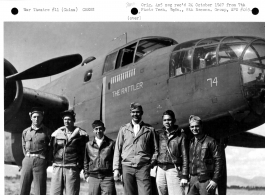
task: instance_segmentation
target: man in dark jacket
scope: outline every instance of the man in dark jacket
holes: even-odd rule
[[[191,177],[188,195],[198,195],[196,194],[205,195],[214,195],[218,180],[220,178],[222,170],[221,171],[222,165],[222,161],[220,151],[218,146],[215,140],[207,135],[203,132],[202,123],[201,119],[197,116],[191,115],[189,119],[190,127],[191,132],[193,133],[194,137],[191,141],[190,146],[189,157],[190,165],[190,169],[189,169]]]
[[[49,162],[49,146],[51,135],[51,130],[42,124],[44,113],[43,108],[33,107],[29,114],[32,122],[31,126],[24,130],[22,134],[22,147],[25,157],[22,162],[22,166],[20,182],[20,190],[19,195],[30,195],[31,184],[33,180],[34,186],[34,195],[46,195],[46,186],[47,174],[46,170]]]
[[[162,117],[163,123],[163,128],[156,130],[158,141],[159,150],[157,162],[158,162],[158,165],[156,178],[157,188],[159,195],[185,195],[184,187],[187,183],[188,177],[188,142],[185,134],[181,128],[174,124],[176,121],[174,112],[172,110],[168,110],[163,113]]]
[[[75,114],[73,110],[68,110],[61,113],[61,116],[64,122],[64,126],[56,130],[52,135],[52,139],[51,144],[53,151],[53,171],[51,185],[51,195],[59,195],[63,194],[64,189],[66,195],[78,195],[80,188],[80,172],[83,168],[84,157],[85,145],[88,140],[87,132],[78,127],[74,126],[75,118]]]
[[[95,135],[94,139],[90,141],[86,144],[84,162],[84,176],[86,180],[89,184],[89,195],[115,195],[116,193],[115,185],[113,177],[112,167],[114,151],[115,143],[113,140],[104,135],[105,128],[103,122],[99,120],[95,120],[92,124],[93,132]]]
[[[121,173],[122,173],[124,184],[124,194],[127,195],[152,195],[151,186],[150,169],[156,161],[158,150],[155,134],[154,128],[147,124],[142,121],[143,110],[141,105],[138,103],[132,103],[130,107],[132,121],[122,126],[119,131],[116,141],[114,157],[113,164],[114,175],[114,179],[119,178]]]

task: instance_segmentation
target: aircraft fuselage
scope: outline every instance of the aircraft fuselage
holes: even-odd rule
[[[212,133],[217,137],[226,137],[239,132],[234,126],[240,126],[240,131],[245,131],[260,125],[264,123],[264,102],[261,102],[262,96],[261,92],[264,88],[265,50],[264,40],[252,37],[218,37],[192,41],[160,48],[156,48],[160,41],[157,36],[133,41],[109,53],[103,61],[97,60],[57,80],[40,89],[45,91],[66,97],[70,105],[77,113],[77,124],[91,133],[91,123],[96,119],[102,119],[106,125],[108,134],[115,138],[120,126],[130,121],[129,106],[131,102],[138,102],[142,104],[144,109],[144,115],[143,120],[157,128],[161,126],[161,117],[164,110],[171,109],[176,113],[177,123],[184,127],[188,126],[188,119],[191,114],[199,115],[206,121],[216,124]],[[84,74],[89,70],[93,71],[91,80],[84,82]],[[110,66],[108,60],[114,64],[112,68],[106,70],[106,66]],[[148,52],[149,46],[157,50]],[[248,69],[256,69],[252,71],[248,72]],[[260,109],[254,108],[258,106],[262,107]]]

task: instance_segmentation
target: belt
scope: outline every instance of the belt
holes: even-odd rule
[[[158,166],[162,169],[167,170],[168,169],[175,168],[174,164],[167,163],[169,164],[158,163]]]
[[[38,154],[33,154],[27,153],[26,156],[31,157],[35,157],[43,159],[44,159],[46,158],[42,155]]]
[[[111,172],[107,173],[90,173],[89,176],[92,177],[100,179],[102,179],[106,177],[112,177],[113,175],[113,173]]]

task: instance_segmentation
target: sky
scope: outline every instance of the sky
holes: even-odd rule
[[[134,23],[118,22],[52,22],[4,22],[4,57],[12,63],[19,72],[49,59],[65,55],[78,53],[82,55],[84,59],[90,56],[95,56],[97,59],[102,58],[111,50],[126,43],[126,33],[128,42],[140,37],[149,36],[163,36],[172,38],[179,42],[208,37],[230,35],[243,35],[256,36],[265,38],[265,23],[243,23],[239,22],[227,23],[193,23],[189,22],[175,23],[168,22],[164,23],[153,22],[149,23],[145,22]],[[265,149],[255,149],[232,147],[227,147],[226,151],[227,159],[228,175],[234,175],[248,178],[252,178],[256,176],[265,176]],[[73,70],[48,78],[37,79],[24,81],[22,86],[37,89],[47,83],[56,79],[64,74],[68,74],[67,73]],[[265,125],[250,131],[265,136]]]

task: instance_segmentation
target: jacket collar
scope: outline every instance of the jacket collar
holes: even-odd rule
[[[109,138],[105,135],[104,135],[101,146],[104,144],[102,143],[105,143],[109,141]],[[96,142],[95,135],[92,141],[92,145],[96,144]]]
[[[143,127],[144,122],[141,120],[139,124],[141,129],[142,125]],[[135,122],[131,121],[130,123],[132,128],[134,127]]]
[[[143,128],[143,127],[148,126],[142,121],[141,120],[140,125],[139,135],[137,135],[138,138],[140,134],[141,136],[144,132],[149,131],[151,130],[148,128],[144,128],[145,129],[143,132]],[[125,125],[125,130],[127,130],[131,132],[132,133],[134,133],[133,129],[133,125],[132,122],[130,122]]]
[[[174,136],[180,131],[182,130],[177,126],[179,125],[174,125],[173,130],[170,132],[169,133],[170,136],[174,135],[172,136]],[[162,127],[163,132],[166,136],[168,133],[169,132],[167,132],[165,127]]]
[[[32,125],[31,124],[30,131],[34,130],[37,131],[43,128],[43,126],[45,125],[41,124],[38,129],[36,126]]]
[[[70,137],[68,141],[70,141],[75,138],[81,135],[79,134],[80,128],[75,126],[74,128],[75,128]],[[64,133],[66,133],[66,127],[64,126],[58,129],[58,130]],[[59,132],[54,132],[56,134]]]
[[[205,133],[204,136],[200,139],[197,140],[198,142],[203,143],[207,136]],[[191,140],[191,142],[195,142],[195,138],[194,136]]]
[[[134,125],[133,125],[132,121],[126,125],[126,129],[134,133],[133,129]],[[140,126],[140,130],[138,131],[141,131],[142,127],[146,125],[145,124],[142,120],[139,124]]]

